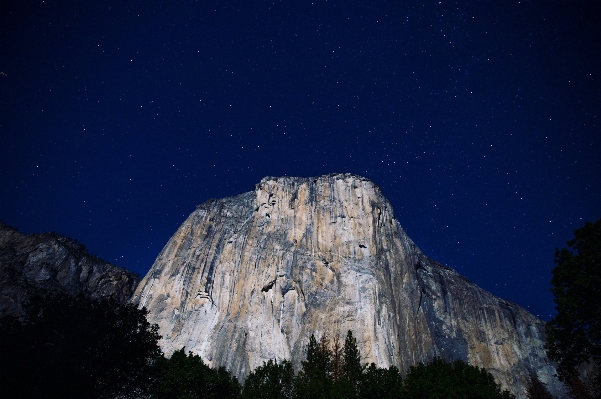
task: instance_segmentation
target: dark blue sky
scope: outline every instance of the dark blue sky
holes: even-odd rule
[[[519,304],[546,319],[554,312],[549,290],[554,250],[573,237],[572,230],[601,217],[601,15],[597,1],[285,1],[105,1],[23,0],[0,2],[0,220],[26,233],[55,231],[82,241],[92,253],[143,275],[175,230],[198,204],[212,197],[222,197],[249,191],[265,175],[311,176],[335,172],[351,172],[373,179],[391,201],[401,225],[427,255],[454,268],[489,291]]]

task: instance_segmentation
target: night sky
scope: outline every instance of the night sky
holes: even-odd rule
[[[601,14],[598,1],[284,1],[104,1],[22,0],[0,2],[0,220],[26,233],[53,231],[81,240],[93,254],[144,276],[165,243],[193,210],[203,201],[251,191],[263,176],[313,176],[341,171],[359,174],[376,182],[391,202],[400,223],[425,254],[453,268],[492,293],[516,302],[546,320],[555,312],[549,288],[555,248],[565,246],[575,228],[601,217]]]

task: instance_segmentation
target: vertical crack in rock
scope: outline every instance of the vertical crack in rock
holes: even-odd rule
[[[461,359],[490,371],[497,380],[519,398],[526,398],[524,387],[530,371],[534,371],[555,396],[561,397],[565,390],[555,376],[555,366],[546,357],[544,347],[544,323],[522,308],[490,294],[449,268],[425,256],[405,233],[380,189],[370,180],[351,174],[333,174],[313,178],[267,177],[257,184],[254,191],[233,197],[208,201],[198,206],[169,241],[134,294],[133,301],[149,309],[149,321],[159,325],[162,349],[168,354],[183,347],[201,356],[210,366],[225,366],[241,379],[265,361],[290,359],[296,368],[304,358],[304,349],[311,334],[354,331],[364,362],[374,362],[380,367],[396,366],[404,373],[417,362],[426,362],[437,356],[450,361]]]

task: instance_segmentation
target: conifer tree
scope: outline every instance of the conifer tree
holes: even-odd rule
[[[493,376],[485,370],[468,364],[460,360],[450,363],[436,357],[427,366],[422,363],[411,367],[403,385],[403,397],[407,399],[462,399],[466,398],[491,399],[514,399],[513,395],[506,390],[502,391],[500,385],[496,383]]]
[[[324,350],[328,340],[322,336],[319,345],[313,335],[311,335],[307,349],[306,361],[301,362],[302,368],[295,381],[296,394],[299,399],[325,399],[330,397],[332,381],[330,377],[331,361],[329,350]]]
[[[556,266],[553,270],[552,290],[558,314],[547,325],[547,340],[546,347],[550,358],[558,362],[559,378],[569,382],[578,375],[578,369],[584,365],[590,365],[594,370],[592,383],[601,386],[601,226],[601,219],[594,223],[587,222],[582,228],[574,230],[574,239],[567,242],[570,249],[564,248],[555,252],[555,260]]]
[[[335,334],[332,340],[332,348],[331,352],[332,356],[332,376],[334,381],[338,381],[342,377],[343,369],[344,354],[343,349],[343,344],[341,343],[339,335]]]
[[[162,360],[158,367],[158,376],[153,388],[152,399],[193,399],[197,398],[218,399],[234,399],[239,396],[241,387],[238,381],[223,367],[213,369],[203,363],[201,357],[190,352],[186,355],[184,347],[173,353],[171,358]]]
[[[294,394],[294,371],[291,363],[285,359],[281,364],[270,360],[251,372],[245,381],[241,397],[243,399],[292,399]]]
[[[387,369],[377,367],[374,363],[371,363],[365,370],[361,387],[361,399],[393,399],[400,398],[402,394],[402,379],[399,370],[394,365]]]
[[[327,332],[324,332],[320,338],[319,347],[319,354],[320,358],[324,365],[325,373],[327,377],[331,377],[333,370],[333,354],[330,348],[330,338]]]
[[[358,388],[360,383],[364,368],[361,362],[360,352],[357,347],[357,342],[350,329],[347,333],[343,349],[344,354],[343,375],[354,387]]]

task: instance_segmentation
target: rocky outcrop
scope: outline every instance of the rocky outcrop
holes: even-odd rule
[[[0,316],[9,315],[19,315],[22,310],[22,305],[32,289],[38,288],[53,291],[60,291],[75,295],[84,294],[94,297],[112,297],[122,303],[129,301],[139,281],[139,277],[129,271],[115,266],[95,256],[89,254],[83,245],[66,237],[51,233],[24,235],[0,222]]]
[[[296,366],[304,359],[303,351],[311,334],[353,331],[365,362],[375,362],[379,367],[397,366],[405,373],[411,365],[439,356],[447,360],[462,359],[488,370],[506,387],[519,397],[525,397],[524,385],[530,372],[534,372],[553,394],[560,396],[564,390],[544,352],[544,323],[519,306],[488,293],[449,268],[425,256],[406,234],[395,217],[391,206],[378,187],[368,179],[348,174],[335,174],[315,178],[267,177],[257,184],[254,191],[233,197],[209,201],[197,207],[169,241],[135,292],[133,300],[149,309],[150,322],[159,324],[163,350],[169,353],[184,346],[213,366],[225,366],[241,378],[268,359],[291,359]]]

